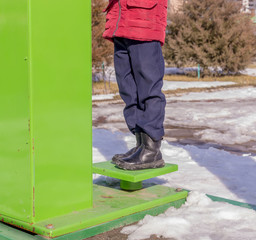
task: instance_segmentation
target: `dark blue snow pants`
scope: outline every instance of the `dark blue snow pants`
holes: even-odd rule
[[[161,90],[163,84],[164,68],[164,61],[160,42],[156,41],[140,41],[123,38],[114,38],[114,62],[117,81],[119,88],[120,95],[125,103],[124,116],[128,127],[131,132],[140,131],[147,133],[150,137],[156,141],[162,139],[164,132],[163,124],[165,113],[165,108],[166,102],[165,97]]]

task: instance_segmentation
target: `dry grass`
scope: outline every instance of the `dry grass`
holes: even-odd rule
[[[165,75],[164,79],[170,81],[190,81],[188,82],[195,81],[202,81],[206,82],[213,81],[221,81],[234,82],[238,84],[247,85],[256,85],[256,77],[244,75],[236,76],[232,76],[214,77],[207,77],[201,78],[199,79],[195,77],[191,77],[183,75]]]
[[[165,95],[178,95],[183,93],[198,92],[210,92],[227,89],[240,87],[244,87],[245,85],[236,84],[235,85],[219,86],[215,87],[203,88],[196,88],[180,89],[170,90],[164,91]],[[252,86],[250,85],[246,85],[247,86]]]
[[[251,63],[248,67],[247,65],[247,68],[251,68],[255,69],[256,67],[256,61],[255,63]]]
[[[118,87],[117,83],[113,82],[106,82],[105,85],[103,81],[99,81],[101,82],[93,82],[92,84],[92,88],[93,94],[97,95],[99,94],[103,94],[118,93]]]
[[[163,93],[168,94],[172,94],[176,95],[178,94],[192,92],[213,91],[227,89],[236,87],[255,86],[256,86],[256,77],[249,76],[245,75],[235,76],[213,77],[208,77],[197,79],[199,78],[190,77],[182,75],[168,75],[164,77],[165,80],[172,81],[191,81],[189,82],[196,81],[203,81],[207,82],[212,81],[221,81],[230,82],[234,82],[237,84],[232,85],[203,88],[196,88],[182,89],[168,90]]]

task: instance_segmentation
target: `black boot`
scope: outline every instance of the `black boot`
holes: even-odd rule
[[[135,132],[136,142],[136,147],[135,147],[131,149],[127,152],[123,154],[118,154],[114,155],[112,159],[112,163],[116,163],[119,159],[124,158],[125,158],[131,155],[135,152],[136,152],[139,147],[140,147],[141,143],[141,133],[139,132]]]
[[[162,155],[160,151],[161,144],[161,140],[157,141],[155,141],[149,137],[146,133],[141,133],[141,145],[134,154],[133,154],[128,157],[123,158],[116,161],[116,165],[120,168],[128,170],[138,170],[143,169],[160,168],[165,166],[164,160],[162,159]]]

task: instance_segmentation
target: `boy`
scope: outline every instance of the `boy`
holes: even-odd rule
[[[165,165],[160,150],[162,138],[164,134],[163,122],[164,118],[166,101],[164,95],[161,90],[163,84],[164,68],[164,62],[161,47],[164,43],[167,18],[167,0],[109,0],[109,4],[105,10],[107,13],[105,30],[103,37],[114,42],[114,62],[117,81],[121,98],[125,101],[124,115],[128,128],[136,137],[136,147],[123,154],[116,154],[111,160],[120,168],[130,170],[134,170],[163,167]]]

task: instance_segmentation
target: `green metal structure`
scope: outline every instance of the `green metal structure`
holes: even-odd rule
[[[90,81],[90,28],[85,22],[90,21],[90,1],[76,0],[71,2],[67,0],[0,0],[0,50],[2,57],[0,61],[0,106],[1,111],[0,120],[0,159],[1,169],[0,180],[1,184],[0,193],[0,213],[25,222],[32,223],[86,208],[92,207],[92,172],[90,166],[91,152],[91,92]]]
[[[170,206],[180,207],[185,201],[187,195],[187,191],[176,192],[175,189],[162,186],[143,187],[142,180],[178,170],[176,165],[169,165],[162,169],[124,173],[109,163],[92,166],[91,76],[91,1],[85,0],[0,0],[0,166],[0,221],[33,233],[31,235],[18,231],[0,223],[0,239],[26,239],[43,239],[44,237],[60,239],[81,239],[99,233],[99,229],[109,229],[138,220],[148,214],[158,214]],[[121,190],[97,185],[93,186],[92,179],[93,171],[105,175],[121,179]]]

